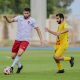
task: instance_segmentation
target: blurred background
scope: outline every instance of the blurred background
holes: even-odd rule
[[[44,31],[44,28],[47,27],[50,29],[53,29],[51,30],[56,31],[57,27],[58,26],[56,22],[55,16],[59,11],[59,13],[63,13],[65,15],[65,19],[68,23],[70,27],[69,37],[70,47],[79,47],[80,45],[80,7],[79,9],[80,4],[80,0],[0,0],[0,47],[11,47],[13,43],[13,42],[15,39],[17,27],[16,23],[12,23],[8,24],[4,19],[3,16],[5,15],[9,17],[10,18],[11,18],[17,15],[21,15],[23,11],[24,8],[26,7],[30,7],[31,9],[31,13],[32,17],[34,17],[37,21],[37,22],[41,29],[45,39],[49,41],[51,41],[55,42],[56,37]],[[38,37],[35,31],[33,30],[31,34],[32,35],[30,43],[32,43],[29,45],[34,46],[40,46],[40,42]],[[50,45],[48,46],[54,46],[52,45],[54,44]]]

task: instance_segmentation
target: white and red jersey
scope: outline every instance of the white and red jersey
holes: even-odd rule
[[[35,19],[31,17],[27,19],[24,18],[24,16],[16,16],[14,19],[15,22],[16,20],[17,24],[17,31],[16,40],[23,41],[29,41],[31,37],[31,35],[32,29],[38,27],[38,26]]]

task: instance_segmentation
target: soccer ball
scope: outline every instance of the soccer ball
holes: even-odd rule
[[[11,67],[7,66],[8,67],[5,67],[3,72],[4,72],[5,75],[10,75],[11,73]]]

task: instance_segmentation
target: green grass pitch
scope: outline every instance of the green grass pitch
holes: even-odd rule
[[[0,51],[0,80],[80,80],[80,51],[67,51],[65,54],[65,56],[74,56],[75,58],[75,64],[73,68],[71,68],[69,62],[62,62],[63,66],[65,70],[65,73],[63,74],[56,74],[57,68],[55,63],[53,59],[53,51],[45,50],[29,50],[27,51],[23,54],[23,55],[21,59],[21,61],[24,66],[24,67],[21,73],[20,74],[16,74],[17,65],[16,68],[15,66],[14,73],[11,75],[4,75],[3,72],[4,67],[11,65],[12,61],[10,57],[11,55],[11,51]]]

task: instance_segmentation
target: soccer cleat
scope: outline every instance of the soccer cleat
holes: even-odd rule
[[[11,67],[10,72],[13,73],[13,67]]]
[[[74,65],[74,57],[71,57],[70,64],[72,68]]]
[[[20,68],[18,68],[16,73],[20,73],[23,68],[23,64]]]
[[[64,69],[60,70],[56,73],[64,73]]]

